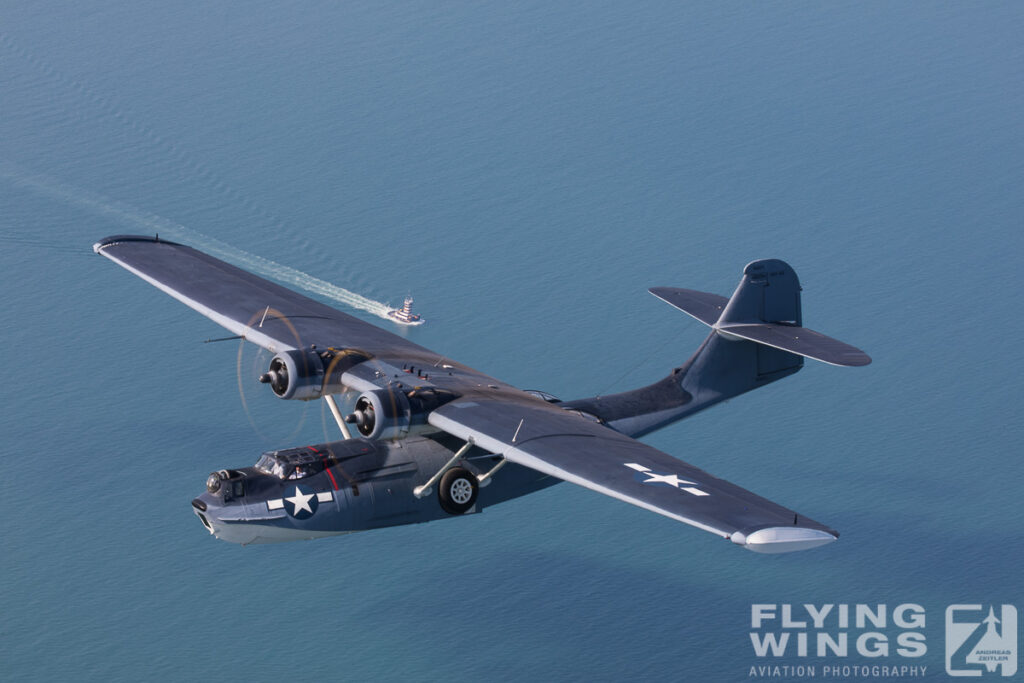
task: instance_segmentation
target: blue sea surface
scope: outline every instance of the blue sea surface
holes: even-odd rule
[[[926,666],[924,679],[946,680],[944,614],[951,603],[1024,605],[1022,342],[1024,338],[1024,3],[324,2],[175,3],[115,0],[105,3],[7,3],[0,14],[0,336],[4,352],[0,551],[0,679],[7,681],[548,680],[743,681],[764,665],[871,665]],[[202,344],[222,329],[90,251],[97,238],[116,233],[158,233],[280,273],[286,266],[377,302],[397,304],[409,293],[428,324],[396,333],[513,384],[569,398],[616,392],[654,381],[690,357],[708,330],[645,292],[650,286],[678,286],[729,295],[749,260],[782,257],[802,278],[804,324],[864,349],[875,359],[868,368],[844,369],[810,362],[798,375],[646,437],[645,442],[840,530],[838,543],[804,553],[762,557],[685,525],[566,483],[466,518],[302,543],[241,547],[211,539],[188,506],[211,470],[252,464],[263,450],[337,438],[322,405],[276,401],[251,380],[264,357],[237,342]],[[922,605],[927,652],[916,658],[897,657],[893,624],[888,658],[864,657],[851,644],[848,657],[758,657],[750,640],[752,604]],[[387,327],[371,313],[320,294],[321,300]]]

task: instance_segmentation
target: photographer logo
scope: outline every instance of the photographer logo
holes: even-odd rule
[[[1005,677],[1013,676],[1017,672],[1018,660],[1017,609],[1011,605],[958,604],[949,606],[946,611],[946,671],[950,676],[992,677],[999,675]]]

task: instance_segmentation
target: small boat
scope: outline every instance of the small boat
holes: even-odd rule
[[[388,311],[387,314],[391,319],[398,323],[406,325],[419,325],[425,322],[420,315],[411,313],[411,306],[414,300],[410,297],[406,297],[403,305],[401,309],[393,309]]]

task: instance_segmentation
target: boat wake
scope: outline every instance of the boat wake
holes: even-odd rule
[[[306,291],[372,314],[386,320],[394,320],[387,315],[391,309],[388,305],[343,288],[322,279],[243,250],[163,217],[99,194],[69,185],[43,175],[24,172],[8,162],[0,162],[0,176],[12,183],[98,214],[131,228],[159,234],[172,239],[180,240],[232,264],[271,279],[298,287]]]

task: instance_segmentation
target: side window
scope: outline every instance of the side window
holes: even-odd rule
[[[313,464],[309,464],[303,465],[295,465],[289,474],[287,479],[299,479],[307,477],[318,472],[320,468],[315,467]]]

